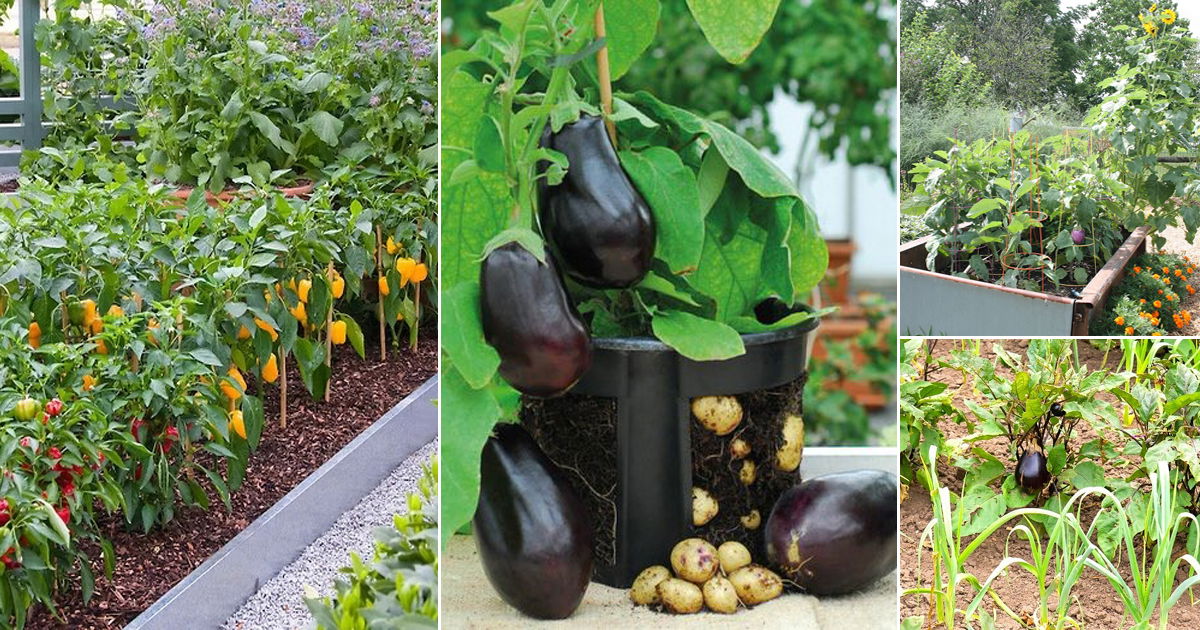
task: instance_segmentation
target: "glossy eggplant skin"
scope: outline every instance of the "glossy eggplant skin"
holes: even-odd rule
[[[1050,414],[1056,417],[1065,417],[1065,411],[1062,402],[1056,402],[1051,404],[1049,411]]]
[[[896,569],[897,537],[897,478],[890,473],[876,470],[858,470],[824,475],[804,481],[784,492],[777,501],[766,524],[765,535],[767,556],[771,564],[808,593],[819,595],[838,595],[860,590]]]
[[[552,186],[543,183],[539,188],[539,216],[542,233],[570,277],[588,286],[599,288],[626,288],[639,283],[649,270],[654,257],[656,238],[655,222],[650,208],[622,168],[601,118],[584,116],[577,122],[567,125],[556,134],[545,131],[541,145],[563,153],[570,163],[563,182]]]
[[[1019,456],[1015,474],[1018,484],[1027,490],[1034,491],[1040,491],[1050,480],[1047,459],[1043,453],[1037,450],[1027,450]]]
[[[563,393],[576,383],[591,365],[592,351],[590,334],[567,294],[552,259],[548,256],[544,264],[519,244],[509,243],[490,252],[483,263],[480,276],[482,324],[486,341],[496,349],[501,359],[499,374],[513,387],[524,394],[537,397],[550,397]]]
[[[502,422],[484,447],[481,464],[481,485],[479,501],[473,521],[475,539],[488,580],[505,602],[527,615],[540,619],[561,619],[570,616],[580,604],[592,576],[593,564],[593,529],[585,508],[561,470],[548,459],[525,429],[518,425]]]

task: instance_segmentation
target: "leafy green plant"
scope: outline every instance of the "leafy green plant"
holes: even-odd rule
[[[1107,260],[1125,238],[1118,228],[1120,214],[1114,200],[1125,188],[1115,172],[1103,168],[1098,155],[1086,153],[1084,140],[1062,135],[1040,142],[1024,131],[1013,135],[1006,141],[982,140],[966,145],[959,144],[911,169],[916,188],[905,205],[905,213],[922,214],[925,224],[934,231],[927,255],[927,267],[987,282],[1032,290],[1061,289],[1063,284],[1082,286]]]
[[[370,563],[366,563],[355,553],[351,551],[351,564],[340,571],[348,579],[335,581],[334,597],[317,597],[310,587],[306,587],[306,604],[316,621],[316,628],[351,630],[370,627],[438,627],[438,465],[436,457],[425,467],[416,492],[408,496],[408,514],[394,516],[393,526],[378,528],[375,532],[375,551]]]
[[[1139,14],[1141,27],[1125,26],[1120,29],[1126,34],[1126,50],[1137,58],[1136,63],[1120,67],[1113,76],[1100,83],[1099,87],[1108,92],[1102,102],[1089,113],[1086,123],[1099,130],[1112,146],[1105,154],[1106,163],[1119,172],[1124,185],[1119,195],[1123,211],[1115,217],[1128,231],[1145,224],[1152,228],[1152,240],[1160,250],[1166,242],[1161,231],[1182,221],[1187,240],[1193,240],[1200,225],[1200,208],[1185,199],[1195,192],[1199,174],[1192,165],[1160,170],[1158,157],[1192,149],[1190,134],[1195,120],[1200,113],[1200,104],[1195,95],[1195,79],[1181,62],[1190,55],[1195,43],[1186,28],[1179,28],[1176,12],[1164,9],[1158,12],[1156,3]]]
[[[637,11],[611,11],[606,18],[610,38],[602,42],[594,36],[596,2],[576,0],[522,0],[490,14],[499,30],[484,32],[470,51],[458,51],[444,58],[443,166],[449,176],[443,200],[443,229],[456,237],[443,252],[443,314],[448,325],[443,366],[447,435],[447,500],[445,516],[451,532],[471,517],[477,497],[479,452],[493,425],[502,418],[514,418],[519,399],[514,390],[497,377],[498,355],[483,339],[479,297],[480,260],[500,246],[515,243],[539,258],[544,256],[541,236],[533,230],[539,182],[559,182],[569,166],[561,153],[537,146],[546,125],[556,130],[586,114],[598,115],[597,96],[605,87],[590,56],[607,42],[612,76],[620,77],[651,42],[658,2],[640,2]],[[745,350],[739,334],[792,326],[817,315],[802,311],[773,324],[760,324],[752,310],[762,300],[775,296],[789,306],[806,297],[822,276],[828,259],[814,216],[790,182],[748,143],[724,127],[642,92],[613,97],[611,121],[622,166],[645,197],[659,226],[653,271],[634,289],[601,291],[570,285],[570,298],[586,316],[595,336],[653,335],[692,360],[714,360],[740,355]],[[727,19],[728,4],[696,1],[691,9],[708,38],[725,58],[744,59],[769,26],[774,7],[761,7],[749,17],[740,7],[737,20]]]

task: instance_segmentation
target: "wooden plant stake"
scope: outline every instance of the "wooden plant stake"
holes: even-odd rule
[[[610,140],[615,148],[617,140],[615,125],[612,120],[613,106],[613,97],[611,81],[611,74],[607,44],[606,42],[597,52],[598,79],[602,109],[605,115],[605,124]],[[598,39],[606,38],[606,32],[603,3],[600,3],[596,9],[595,18],[595,33]]]
[[[380,290],[378,304],[378,314],[381,361],[386,361],[386,344],[384,296]],[[382,264],[383,254],[383,244],[381,226],[375,225],[376,241],[376,281],[384,277]]]
[[[332,381],[332,369],[331,371],[332,351],[331,326],[333,321],[334,303],[334,299],[331,288],[330,295],[330,303],[327,313],[325,330],[326,350],[325,365],[330,368],[330,378],[327,384],[324,398],[325,402],[329,402],[330,398],[330,384]],[[331,260],[328,264],[326,274],[327,280],[327,284],[332,285],[333,273],[333,265]]]

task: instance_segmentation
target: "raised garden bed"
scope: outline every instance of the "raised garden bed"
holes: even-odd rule
[[[316,402],[300,395],[289,400],[289,423],[285,429],[275,427],[264,433],[260,448],[251,456],[244,486],[232,496],[232,512],[218,505],[208,510],[190,508],[182,511],[170,524],[146,534],[128,530],[119,515],[105,518],[100,524],[117,551],[113,581],[97,580],[95,597],[85,605],[77,588],[61,593],[58,602],[66,624],[37,609],[28,627],[86,629],[124,627],[145,611],[151,615],[130,627],[215,627],[221,623],[255,590],[257,580],[265,581],[296,555],[363,493],[332,491],[359,485],[369,490],[408,453],[404,450],[378,447],[413,442],[413,449],[433,438],[427,414],[424,427],[406,424],[405,406],[420,411],[411,400],[396,406],[404,397],[418,390],[427,399],[435,389],[428,381],[436,372],[436,340],[423,338],[415,352],[390,352],[386,361],[378,361],[378,348],[367,352],[367,360],[360,359],[349,347],[338,347],[334,358],[340,368],[333,374],[330,402]],[[189,599],[203,574],[228,568],[239,564],[222,582],[225,599]],[[186,603],[187,625],[179,625],[178,608],[154,603],[178,583],[174,598]],[[272,388],[264,394],[268,415],[278,410],[278,392]],[[346,466],[359,467],[360,479],[349,479],[349,486],[339,484]],[[222,548],[228,544],[238,546],[237,554]],[[203,563],[204,569],[189,577]],[[249,549],[241,543],[254,541]]]
[[[1148,228],[1142,227],[1132,232],[1114,254],[1074,298],[996,285],[946,274],[945,261],[939,260],[935,270],[926,269],[927,245],[931,238],[925,237],[900,246],[900,334],[970,336],[1087,336],[1091,318],[1102,309],[1114,287],[1124,277],[1128,262],[1145,251]]]

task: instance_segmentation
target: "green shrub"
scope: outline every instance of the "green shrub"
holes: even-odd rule
[[[377,528],[375,552],[371,564],[365,564],[357,553],[351,552],[351,565],[340,570],[350,578],[336,581],[334,598],[318,598],[307,588],[306,604],[316,620],[318,629],[355,630],[365,628],[437,627],[438,609],[438,501],[437,494],[438,464],[435,457],[425,468],[416,493],[408,497],[408,515],[395,515],[393,527]]]

